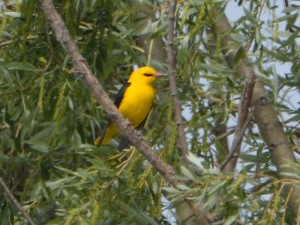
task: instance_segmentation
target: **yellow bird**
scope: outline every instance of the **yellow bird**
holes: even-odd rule
[[[166,74],[158,73],[151,67],[141,67],[132,73],[129,78],[127,82],[121,87],[116,96],[114,103],[124,117],[128,119],[133,127],[138,128],[142,128],[153,105],[155,94],[155,90],[153,86],[154,79],[164,76]],[[118,134],[118,130],[115,124],[108,120],[106,126],[104,127],[102,135],[97,138],[94,142],[95,145],[105,145],[109,143],[113,137]],[[119,145],[119,150],[126,148],[129,144],[128,138],[122,138],[122,139]]]

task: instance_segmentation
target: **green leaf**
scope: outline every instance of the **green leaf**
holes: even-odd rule
[[[298,113],[295,114],[295,115],[288,119],[283,122],[288,123],[295,121],[298,121],[296,122],[300,121],[300,114]]]
[[[256,27],[255,36],[255,40],[257,45],[260,46],[261,45],[262,37],[260,30],[260,28],[258,27]]]
[[[3,163],[7,162],[10,158],[6,155],[1,153],[0,151],[0,162]]]
[[[197,166],[197,167],[201,172],[204,171],[205,171],[205,169],[201,163],[200,164],[200,159],[196,157],[193,153],[189,152],[188,156],[187,154],[187,159],[196,166]]]
[[[282,12],[283,13],[289,13],[294,11],[298,11],[296,12],[298,13],[300,9],[300,6],[295,5],[291,5],[291,6],[285,8]]]
[[[84,178],[85,178],[85,175],[87,174],[83,174],[79,172],[70,170],[69,169],[57,166],[54,167],[64,172],[66,172],[77,177]]]
[[[234,216],[231,216],[228,218],[226,220],[224,224],[224,225],[228,225],[235,224],[236,219],[237,221],[238,216],[236,215],[232,215]]]
[[[226,180],[222,182],[219,182],[212,187],[211,188],[208,193],[210,196],[214,195],[216,193],[225,186],[225,185],[227,181]]]
[[[21,15],[19,12],[9,12],[7,11],[3,13],[6,15],[14,18],[18,18],[22,16]]]
[[[268,77],[264,74],[258,71],[256,71],[257,78],[263,83],[268,86],[271,87],[272,87],[272,83],[269,77]]]
[[[279,87],[278,78],[279,80],[278,76],[275,66],[273,66],[272,69],[273,70],[272,73],[273,77],[272,81],[273,91],[275,98],[276,101],[278,95]]]
[[[243,8],[244,12],[247,19],[253,23],[254,25],[257,24],[257,20],[256,19],[249,10],[244,7]]]
[[[49,148],[48,144],[42,141],[36,140],[29,140],[25,142],[25,143],[29,144],[31,148],[39,152],[44,153],[49,153]]]
[[[36,69],[35,66],[29,63],[28,63],[12,62],[11,63],[7,63],[6,66],[7,69],[10,70],[17,70],[32,71]]]
[[[195,179],[192,173],[184,166],[180,166],[182,174],[191,180],[195,180]]]
[[[101,158],[97,158],[93,159],[89,158],[88,161],[92,163],[95,168],[101,171],[110,171],[109,167],[106,165],[105,160],[104,162]]]
[[[241,159],[246,162],[262,163],[266,162],[267,158],[265,154],[258,155],[242,154],[240,155],[240,159]]]
[[[176,184],[176,188],[183,191],[189,191],[190,189],[188,186],[181,184],[177,185]]]
[[[55,128],[53,124],[54,123],[45,123],[47,124],[43,124],[43,126],[47,126],[45,128],[38,132],[33,136],[30,138],[29,142],[39,141],[39,140],[43,141],[47,138],[49,138],[53,133],[54,135]]]
[[[227,68],[225,67],[215,66],[210,64],[206,64],[200,63],[198,64],[201,68],[216,74],[228,73],[231,71]]]
[[[242,47],[240,47],[236,54],[234,59],[234,63],[235,65],[239,63],[245,56],[244,48]]]
[[[53,180],[46,182],[46,186],[50,188],[52,190],[60,189],[64,187],[66,183],[69,183],[73,181],[74,179],[74,177],[65,177],[60,179],[54,180]]]
[[[293,44],[294,44],[294,43],[298,37],[299,35],[299,33],[295,32],[294,33],[293,32],[291,36],[289,32],[289,38],[285,41],[283,41],[281,47],[285,47],[290,45]]]
[[[248,39],[244,36],[238,33],[233,33],[231,34],[230,35],[230,39],[234,41],[244,45],[247,40]]]
[[[163,187],[162,189],[166,191],[167,192],[174,194],[175,193],[180,193],[182,192],[177,189],[172,187]]]
[[[204,206],[202,207],[204,207],[206,211],[208,211],[215,207],[219,200],[219,198],[217,194],[213,195],[210,195],[208,199],[206,200]]]
[[[297,14],[289,14],[291,15],[287,15],[277,18],[274,22],[276,23],[284,21],[288,21],[293,20],[294,21],[295,16],[297,18],[298,17]]]

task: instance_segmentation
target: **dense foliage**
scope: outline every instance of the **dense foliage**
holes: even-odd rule
[[[299,156],[299,148],[293,140],[293,134],[299,126],[300,51],[299,46],[299,2],[291,0],[291,5],[285,8],[282,3],[271,1],[240,1],[238,6],[234,1],[179,1],[177,7],[175,48],[177,53],[176,76],[179,94],[183,109],[188,143],[192,153],[189,168],[180,164],[180,150],[176,144],[177,136],[173,110],[167,80],[156,82],[158,96],[153,110],[146,125],[145,135],[162,159],[173,166],[180,174],[187,185],[176,188],[169,186],[156,171],[133,147],[122,152],[116,150],[116,140],[108,146],[96,147],[91,143],[101,130],[101,125],[106,115],[80,80],[72,75],[72,66],[45,20],[38,1],[24,0],[22,1],[1,1],[0,73],[0,175],[17,199],[37,224],[167,224],[178,218],[177,224],[184,224],[174,211],[185,195],[192,196],[201,203],[203,212],[220,216],[219,224],[295,224],[295,217],[288,209],[289,193],[284,192],[284,183],[298,180],[279,180],[268,149],[259,133],[254,120],[250,123],[244,137],[238,164],[234,174],[225,175],[217,169],[228,154],[237,116],[237,109],[243,88],[243,79],[236,76],[236,70],[241,61],[247,61],[255,70],[264,84],[297,156]],[[159,70],[166,71],[167,60],[155,56],[165,56],[165,48],[152,49],[156,42],[165,41],[168,18],[168,1],[152,1],[67,0],[55,2],[57,9],[67,25],[82,54],[101,83],[112,97],[135,66],[151,64]],[[235,68],[229,68],[221,53],[220,38],[214,38],[210,32],[217,19],[213,14],[215,7],[221,7],[227,13],[238,12],[230,36],[240,50],[235,59]],[[0,198],[0,225],[27,224],[14,205],[1,193]],[[300,166],[296,165],[292,165],[300,174]],[[165,215],[174,212],[171,217]]]

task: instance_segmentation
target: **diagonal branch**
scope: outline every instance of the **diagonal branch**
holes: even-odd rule
[[[68,30],[65,24],[56,10],[51,0],[40,0],[41,7],[44,12],[46,18],[55,33],[57,41],[58,41],[70,57],[71,62],[74,67],[74,75],[82,79],[85,84],[94,96],[95,98],[101,105],[109,117],[117,126],[122,135],[126,137],[136,146],[138,151],[143,155],[162,176],[162,177],[174,187],[182,183],[179,178],[173,167],[166,163],[158,157],[147,143],[141,133],[132,127],[129,121],[124,118],[117,109],[89,68],[87,63],[84,58],[80,53],[75,43],[72,39]],[[202,224],[209,225],[209,221],[205,215],[200,211],[199,207],[195,207],[193,200],[186,197],[185,201],[192,209],[196,219]]]
[[[188,146],[185,135],[183,122],[181,110],[181,106],[177,91],[177,88],[175,76],[175,61],[174,40],[174,36],[175,16],[177,0],[171,0],[170,2],[168,18],[169,20],[168,26],[167,41],[168,67],[169,81],[169,85],[171,94],[173,101],[175,116],[178,132],[179,140],[179,144],[181,148],[182,154],[184,158],[187,156],[188,152]]]
[[[261,135],[269,149],[272,161],[276,167],[281,178],[289,178],[288,174],[296,173],[293,168],[284,166],[288,163],[296,161],[294,154],[287,137],[284,132],[283,127],[277,116],[277,113],[274,107],[271,103],[261,82],[257,81],[254,86],[251,102],[251,104],[254,109],[254,116],[260,131]],[[215,8],[215,16],[216,20],[213,26],[212,32],[217,41],[219,37],[223,55],[227,63],[231,68],[236,68],[238,76],[245,78],[250,74],[255,74],[253,68],[244,63],[240,63],[237,68],[235,66],[235,57],[239,49],[234,41],[230,39],[230,34],[232,29],[227,17],[220,8]],[[292,194],[289,202],[292,210],[296,215],[300,209],[300,190],[299,186],[291,184],[287,184],[284,186],[286,194]]]
[[[237,124],[233,141],[230,152],[226,159],[222,164],[220,168],[221,170],[226,172],[231,171],[233,171],[236,165],[237,160],[240,154],[240,150],[241,144],[246,128],[250,121],[251,117],[252,116],[248,116],[253,91],[256,80],[256,76],[253,72],[246,77],[246,81],[244,91],[239,108],[238,113],[238,117]]]
[[[14,196],[3,180],[1,176],[0,177],[0,186],[4,191],[4,192],[13,204],[17,209],[23,216],[26,220],[29,225],[36,225],[36,224],[33,220],[27,213]]]
[[[175,186],[180,182],[176,177],[176,173],[172,167],[161,160],[151,149],[140,132],[133,128],[128,120],[125,119],[119,112],[98,81],[89,68],[87,63],[83,56],[81,55],[66,26],[57,12],[51,0],[40,0],[41,7],[43,10],[46,18],[53,29],[57,40],[62,46],[69,56],[74,68],[74,75],[82,79],[87,87],[88,87],[98,102],[100,103],[110,119],[115,122],[121,133],[123,135],[129,139],[138,149],[141,154],[156,168],[169,183]]]

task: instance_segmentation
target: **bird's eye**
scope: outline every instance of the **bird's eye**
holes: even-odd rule
[[[145,73],[142,75],[149,77],[153,76],[153,74]]]

